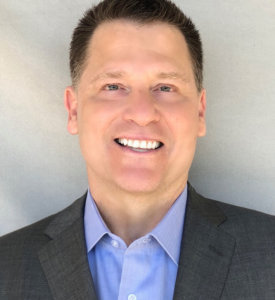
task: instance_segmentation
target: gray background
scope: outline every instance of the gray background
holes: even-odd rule
[[[77,137],[70,136],[66,130],[66,113],[63,107],[63,89],[70,84],[68,64],[68,50],[71,33],[82,13],[96,1],[80,0],[23,0],[0,0],[0,176],[0,235],[31,223],[63,208],[84,192],[87,186],[85,166],[80,154]],[[206,137],[200,140],[190,176],[190,180],[200,193],[222,201],[270,213],[275,215],[275,141],[274,137],[275,115],[275,0],[186,0],[177,2],[194,21],[201,32],[205,53],[205,84],[208,102],[207,117],[208,132]]]

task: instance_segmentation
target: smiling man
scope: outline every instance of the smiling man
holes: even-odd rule
[[[69,114],[68,130],[73,134],[79,133],[80,146],[87,165],[90,191],[102,215],[110,230],[119,236],[129,245],[136,239],[151,231],[167,212],[187,184],[188,173],[195,151],[196,137],[205,134],[205,91],[197,88],[187,44],[181,32],[174,26],[159,22],[141,24],[133,20],[118,20],[102,23],[95,31],[87,47],[85,68],[75,86],[67,88],[65,94],[65,101]]]
[[[202,84],[202,49],[199,34],[192,22],[172,2],[164,0],[106,0],[89,10],[81,20],[74,32],[71,44],[70,60],[72,83],[65,91],[65,105],[68,112],[68,131],[79,136],[80,147],[86,163],[89,186],[87,193],[64,211],[2,238],[0,242],[0,299],[100,299],[139,300],[164,299],[274,299],[275,265],[275,224],[274,217],[203,198],[188,183],[188,173],[194,156],[197,138],[205,135],[206,94]]]

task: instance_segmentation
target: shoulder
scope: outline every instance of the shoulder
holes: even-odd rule
[[[82,212],[84,204],[86,198],[86,194],[75,201],[69,206],[61,211],[57,213],[47,217],[37,222],[13,232],[0,237],[0,248],[1,260],[3,252],[10,253],[10,249],[13,249],[18,252],[23,247],[28,247],[31,249],[38,250],[37,248],[42,246],[50,240],[51,233],[55,234],[59,234],[68,224],[72,223],[78,218],[82,216]]]
[[[200,206],[200,216],[209,220],[215,221],[215,225],[220,237],[222,235],[230,236],[234,243],[234,247],[232,252],[222,299],[258,299],[258,295],[265,299],[274,299],[275,261],[275,216],[246,208],[233,205],[210,199],[205,198],[197,194],[197,206]]]
[[[206,200],[215,203],[224,214],[226,216],[225,221],[218,226],[219,230],[228,234],[235,239],[235,248],[234,255],[232,259],[232,270],[234,270],[234,266],[239,273],[245,271],[247,278],[254,282],[252,278],[256,277],[260,274],[271,280],[271,278],[275,278],[275,216],[246,208],[228,204],[214,200]]]
[[[275,239],[275,216],[258,211],[247,208],[226,203],[222,202],[222,199],[216,200],[205,197],[197,193],[195,189],[189,184],[188,187],[189,196],[189,200],[191,200],[191,204],[188,205],[193,208],[200,213],[200,215],[215,223],[219,228],[229,233],[234,236],[245,236],[258,235],[263,238],[267,235],[273,235]]]
[[[12,249],[17,249],[27,244],[31,244],[35,249],[35,245],[42,244],[48,240],[48,238],[44,235],[44,231],[45,229],[54,217],[56,215],[53,215],[48,217],[30,225],[0,237],[0,254],[4,254],[3,253],[3,251],[7,251],[9,253],[11,248]],[[0,256],[3,257],[2,255]]]
[[[13,232],[1,237],[0,240],[0,280],[3,284],[4,279],[11,278],[9,279],[16,278],[20,274],[25,264],[28,264],[28,261],[35,265],[38,260],[38,251],[49,241],[49,237],[43,233],[45,229],[54,217],[53,215],[26,227]]]
[[[48,299],[48,293],[46,279],[40,262],[39,253],[48,243],[52,241],[53,237],[61,235],[66,228],[78,220],[82,218],[83,204],[85,201],[85,195],[84,195],[62,211],[41,220],[24,228],[0,237],[0,297],[8,295],[15,295],[13,299],[29,299],[29,297],[23,298],[23,294],[33,290],[33,293],[38,293],[44,299]]]
[[[223,212],[226,216],[226,221],[220,226],[224,230],[228,231],[233,235],[237,237],[246,237],[252,239],[257,237],[257,239],[263,240],[272,238],[274,241],[275,237],[275,216],[264,213],[246,208],[215,201],[215,202]]]
[[[37,286],[40,288],[45,285],[45,281],[39,260],[38,253],[41,248],[49,241],[49,237],[43,233],[45,229],[54,217],[55,216],[51,216],[24,228],[8,234],[0,238],[0,297],[7,297],[10,299],[25,299],[23,295],[26,291],[26,289],[29,290],[28,286]],[[46,295],[44,299],[48,299]],[[42,294],[45,290],[41,291]]]
[[[211,199],[203,196],[196,192],[196,191],[189,183],[188,188],[188,206],[193,209],[200,214],[200,216],[210,221],[215,224],[220,228],[231,233],[233,235],[246,235],[251,232],[257,233],[261,233],[263,231],[269,234],[274,234],[275,228],[275,216],[271,215],[261,212],[239,206],[233,205],[219,201],[222,199],[216,200]]]
[[[274,299],[275,261],[275,217],[267,214],[249,209],[236,206],[216,201],[216,203],[226,216],[226,221],[219,226],[220,229],[230,235],[235,239],[235,246],[224,291],[225,299],[258,299],[256,295],[263,295],[259,298],[270,299]]]
[[[196,192],[193,187],[189,185],[190,193],[192,200],[192,207],[198,212],[200,216],[215,224],[220,231],[226,233],[235,239],[236,245],[240,252],[248,251],[253,252],[254,250],[258,253],[261,249],[265,252],[270,250],[274,252],[275,238],[275,216],[271,215],[265,213],[242,207],[229,204],[219,201],[203,197]]]

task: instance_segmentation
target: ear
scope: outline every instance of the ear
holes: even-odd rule
[[[205,118],[206,110],[206,90],[204,89],[200,92],[199,101],[199,110],[198,108],[199,114],[199,119],[198,136],[200,137],[205,136],[206,132],[206,122]]]
[[[77,98],[75,90],[72,86],[70,86],[66,88],[64,94],[64,104],[68,113],[68,118],[67,129],[69,133],[73,135],[78,133],[77,120]]]

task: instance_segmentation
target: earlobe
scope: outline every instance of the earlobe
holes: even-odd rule
[[[199,107],[199,125],[198,136],[200,137],[205,136],[206,132],[206,122],[205,118],[206,110],[206,91],[204,88],[200,94]]]
[[[76,93],[73,87],[70,86],[66,88],[64,94],[64,104],[68,113],[68,118],[67,129],[70,134],[74,134],[73,135],[78,133],[77,122],[77,100]]]

